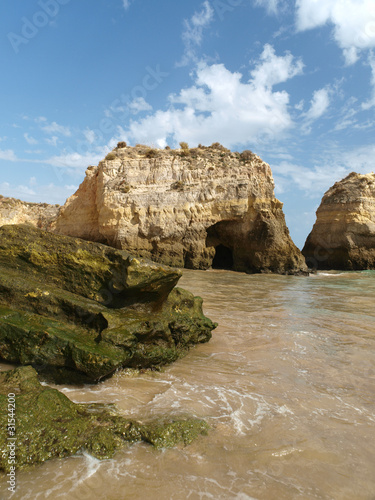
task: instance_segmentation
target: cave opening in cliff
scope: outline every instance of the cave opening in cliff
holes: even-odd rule
[[[229,270],[233,269],[233,254],[231,249],[221,244],[215,247],[215,255],[212,262],[212,269],[222,269]]]

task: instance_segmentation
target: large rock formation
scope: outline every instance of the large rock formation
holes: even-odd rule
[[[56,225],[57,232],[107,244],[168,265],[198,269],[205,269],[211,266],[249,272],[264,272],[291,273],[307,270],[303,257],[292,241],[286,226],[281,202],[274,197],[274,184],[270,167],[257,156],[249,151],[235,154],[217,144],[210,147],[186,148],[178,150],[156,150],[141,146],[133,148],[119,146],[95,167],[89,167],[83,182],[75,194],[69,198],[61,210]]]
[[[0,227],[0,357],[11,362],[34,365],[40,371],[44,371],[55,379],[96,381],[122,367],[152,367],[172,362],[186,353],[189,346],[208,341],[215,324],[203,316],[201,299],[182,289],[174,288],[182,272],[134,258],[126,252],[98,244],[42,231],[27,225],[10,225]]]
[[[75,404],[57,390],[40,384],[35,370],[29,366],[0,373],[0,469],[8,472],[10,487],[14,486],[14,471],[35,464],[41,463],[51,458],[66,457],[84,451],[99,459],[112,458],[116,451],[126,444],[144,440],[158,448],[174,446],[179,443],[186,445],[201,434],[207,434],[208,426],[204,421],[193,418],[175,420],[166,417],[144,424],[126,418],[117,413],[113,405],[91,404]]]
[[[53,230],[60,206],[58,205],[52,205],[45,203],[37,203],[25,202],[17,199],[4,197],[0,194],[0,226],[11,224],[21,224],[25,223],[30,224],[41,229],[49,230]]]
[[[371,173],[364,175],[352,173],[336,184],[326,192],[316,213],[317,219],[312,230],[307,239],[302,252],[306,259],[307,264],[311,267],[319,269],[339,269],[350,270],[375,269],[375,174]]]

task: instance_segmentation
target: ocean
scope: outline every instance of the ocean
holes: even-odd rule
[[[143,443],[124,448],[113,459],[100,461],[86,455],[51,461],[24,471],[17,471],[17,493],[7,497],[4,475],[0,479],[0,499],[141,500],[148,498],[160,500],[250,499],[269,500],[315,499],[334,500],[375,500],[375,272],[323,272],[307,277],[268,275],[249,275],[227,271],[186,271],[179,285],[204,298],[204,313],[219,325],[209,343],[198,345],[184,358],[158,372],[122,371],[96,386],[55,386],[75,402],[114,402],[123,415],[143,421],[161,415],[194,416],[206,419],[211,427],[210,433],[187,446],[159,451]]]

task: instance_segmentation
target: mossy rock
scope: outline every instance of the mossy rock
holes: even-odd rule
[[[0,230],[0,357],[13,363],[30,364],[57,382],[94,382],[108,376],[120,367],[150,368],[173,362],[187,352],[189,347],[209,340],[215,324],[203,315],[201,299],[175,286],[182,272],[129,256],[127,252],[65,236],[56,235],[27,226],[3,226]]]
[[[152,423],[141,429],[142,439],[158,448],[174,447],[179,443],[186,445],[190,444],[201,435],[207,435],[209,428],[208,424],[204,420],[196,419],[189,419],[185,420],[161,421]]]
[[[145,424],[118,415],[112,405],[90,404],[75,404],[59,391],[40,384],[35,370],[30,365],[9,371],[0,373],[0,470],[10,471],[8,444],[11,442],[15,444],[17,470],[55,458],[62,458],[86,451],[98,459],[112,458],[121,447],[136,442],[145,441],[157,447],[170,447],[179,444],[190,444],[192,440],[207,432],[208,426],[204,421],[196,419],[176,420],[161,420]],[[8,394],[15,394],[15,411],[16,429],[15,440],[10,441],[7,427],[8,417]]]

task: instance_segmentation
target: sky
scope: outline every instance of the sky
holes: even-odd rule
[[[283,202],[288,227],[295,243],[301,248],[315,221],[315,212],[325,191],[351,172],[366,173],[375,171],[375,0],[189,0],[35,0],[24,2],[1,2],[0,7],[0,52],[2,71],[0,98],[0,194],[28,201],[63,204],[82,182],[87,166],[97,164],[121,139],[132,145],[140,143],[156,147],[177,147],[182,140],[192,147],[219,142],[234,151],[252,150],[271,166],[275,181],[275,195]]]

